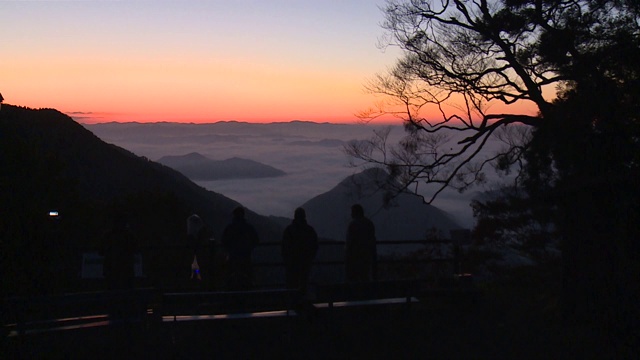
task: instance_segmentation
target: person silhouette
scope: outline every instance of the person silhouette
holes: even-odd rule
[[[282,255],[284,263],[286,286],[290,289],[299,289],[302,295],[306,294],[307,290],[309,276],[311,271],[312,263],[315,258],[318,248],[318,238],[315,229],[307,223],[305,210],[302,208],[297,208],[294,213],[294,218],[291,224],[286,227],[283,233],[282,244]]]
[[[239,206],[233,210],[231,223],[224,229],[222,237],[222,243],[228,255],[228,271],[227,288],[230,290],[248,290],[251,286],[253,271],[251,258],[253,250],[257,246],[259,239],[254,227],[245,220],[245,211],[243,207]]]
[[[346,277],[348,282],[367,282],[372,280],[372,275],[375,276],[375,269],[377,253],[376,248],[375,226],[369,219],[364,216],[364,208],[359,204],[354,204],[351,208],[351,215],[352,219],[348,226],[346,237],[345,257]]]

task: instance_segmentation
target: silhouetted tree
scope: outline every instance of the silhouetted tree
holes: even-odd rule
[[[396,147],[387,143],[387,133],[381,132],[369,141],[351,143],[345,148],[352,158],[389,166],[392,175],[401,179],[406,186],[421,181],[440,185],[428,201],[446,186],[463,188],[482,178],[481,169],[488,161],[473,163],[488,138],[504,125],[522,124],[540,127],[555,117],[562,117],[562,112],[554,102],[553,87],[575,88],[577,83],[598,73],[611,77],[610,71],[629,54],[611,55],[612,48],[632,53],[638,42],[638,11],[631,2],[583,0],[579,1],[546,1],[524,0],[490,2],[485,0],[475,2],[453,1],[389,1],[385,9],[388,44],[399,46],[405,54],[388,73],[378,77],[367,86],[371,92],[386,95],[385,102],[360,114],[364,120],[392,114],[403,120],[408,134]],[[531,102],[537,107],[539,114],[490,112],[490,105],[497,103],[511,104],[516,102]],[[444,128],[458,133],[453,139],[443,133]],[[516,146],[507,150],[518,156],[522,154]],[[619,79],[630,74],[623,72],[614,76]],[[606,68],[602,67],[610,60],[615,61]]]
[[[638,184],[640,161],[639,97],[640,93],[640,5],[632,0],[421,0],[386,2],[384,27],[388,32],[386,43],[403,49],[403,56],[387,74],[379,75],[368,87],[371,92],[385,95],[385,102],[360,114],[366,120],[392,115],[402,119],[408,134],[398,145],[387,144],[387,133],[377,133],[371,140],[351,143],[344,149],[356,162],[388,166],[391,176],[403,184],[395,191],[407,191],[420,182],[435,187],[425,200],[430,203],[446,186],[461,189],[484,179],[482,169],[491,162],[503,168],[519,164],[518,184],[525,189],[529,198],[542,197],[547,201],[562,240],[564,271],[563,275],[565,314],[572,319],[591,319],[602,332],[611,335],[618,351],[629,351],[640,317],[632,299],[638,299],[640,272],[637,262],[640,207]],[[487,141],[498,129],[519,124],[532,127],[531,136],[513,144],[500,153],[487,157],[481,153]],[[536,106],[537,114],[491,111],[493,104],[508,104],[527,102]]]

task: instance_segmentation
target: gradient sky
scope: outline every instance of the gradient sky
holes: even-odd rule
[[[355,114],[375,102],[375,97],[364,92],[364,84],[378,72],[383,72],[398,56],[398,49],[381,50],[377,47],[378,39],[383,35],[381,6],[384,0],[299,0],[257,0],[215,1],[0,1],[0,89],[7,103],[37,108],[51,107],[67,113],[82,121],[170,121],[203,122],[223,120],[258,121],[286,121],[295,119],[317,121],[352,122]]]

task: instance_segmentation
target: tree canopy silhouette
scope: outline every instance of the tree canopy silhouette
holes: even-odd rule
[[[405,184],[423,181],[462,188],[481,178],[481,171],[486,162],[472,166],[472,162],[489,137],[504,125],[523,124],[538,128],[563,115],[556,94],[567,97],[579,90],[581,94],[587,91],[586,86],[596,87],[607,81],[612,87],[623,85],[626,78],[638,76],[633,64],[638,56],[638,6],[630,1],[583,0],[579,1],[538,1],[534,0],[478,1],[443,0],[439,1],[388,1],[385,10],[386,20],[382,26],[387,30],[386,44],[401,47],[404,55],[388,73],[377,76],[367,87],[371,92],[384,95],[384,102],[359,114],[364,120],[389,115],[397,116],[404,121],[408,134],[398,146],[386,146],[387,134],[379,133],[370,141],[349,143],[346,150],[353,158],[390,166],[392,174],[401,178]],[[527,101],[535,105],[538,114],[491,112],[493,103],[510,104]],[[500,159],[513,162],[523,154],[521,146],[512,146]],[[450,139],[439,133],[445,129],[459,132],[459,137]]]
[[[640,95],[640,5],[632,0],[416,0],[392,1],[384,7],[386,36],[383,44],[400,47],[403,55],[387,73],[379,75],[368,85],[368,91],[383,95],[383,102],[359,114],[364,121],[391,115],[403,120],[407,134],[398,144],[388,144],[388,133],[378,133],[368,141],[351,142],[344,150],[356,163],[386,166],[393,178],[403,184],[396,191],[406,191],[421,183],[437,186],[425,199],[430,203],[446,186],[461,189],[484,179],[482,171],[489,162],[504,170],[516,164],[518,171],[517,184],[531,198],[544,199],[562,240],[565,313],[578,318],[592,318],[599,327],[621,339],[640,320],[637,308],[632,305],[632,299],[637,298],[640,269],[637,263],[640,216],[639,176],[640,158],[640,105],[637,101]],[[524,135],[501,152],[490,156],[480,156],[489,138],[517,125],[527,129]],[[533,104],[537,113],[512,112],[507,105],[524,102]]]

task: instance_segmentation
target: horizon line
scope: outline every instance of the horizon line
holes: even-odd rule
[[[113,120],[96,122],[96,121],[85,122],[80,119],[76,119],[72,116],[69,116],[77,122],[84,125],[118,124],[137,124],[141,125],[148,124],[172,124],[195,125],[207,125],[225,123],[252,124],[259,125],[282,124],[296,123],[319,124],[344,125],[371,125],[371,122],[362,121],[342,122],[321,121],[307,120],[302,120],[296,119],[292,120],[270,121],[258,121],[236,120],[220,120],[205,122],[183,121],[175,121],[177,120],[170,121],[166,120],[152,121],[117,121]],[[393,124],[386,122],[382,123],[376,122],[375,125],[402,125],[400,124]]]

